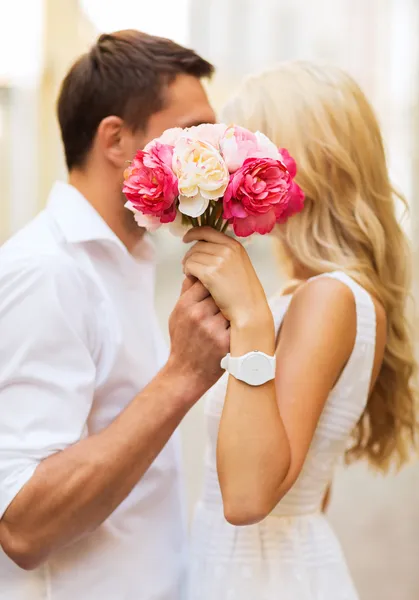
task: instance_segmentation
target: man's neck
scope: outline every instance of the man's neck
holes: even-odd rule
[[[138,228],[130,212],[124,206],[122,195],[122,184],[116,183],[115,180],[111,180],[105,176],[99,179],[79,170],[72,170],[69,175],[69,183],[79,191],[93,207],[127,248],[131,253],[145,233],[145,230]]]

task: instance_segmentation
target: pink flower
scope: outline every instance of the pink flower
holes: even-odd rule
[[[237,126],[228,127],[220,141],[220,147],[221,153],[227,165],[229,172],[233,173],[239,169],[247,158],[253,153],[257,152],[258,146],[256,135],[244,128]]]
[[[172,223],[175,219],[177,214],[176,209],[174,204],[168,209],[158,216],[150,214],[144,214],[135,208],[131,201],[127,201],[124,206],[131,211],[134,215],[134,219],[139,227],[144,228],[148,231],[153,232],[160,228],[162,224],[168,223]]]
[[[146,215],[137,210],[134,206],[131,201],[127,201],[124,206],[134,214],[134,219],[139,227],[144,228],[148,231],[153,232],[160,228],[162,224],[160,218],[153,215]]]
[[[276,160],[281,160],[280,152],[269,138],[260,132],[253,133],[246,129],[238,126],[232,126],[227,128],[223,136],[220,141],[220,147],[222,155],[226,163],[230,173],[233,173],[243,165],[244,161],[248,158],[270,158]]]
[[[258,131],[255,134],[257,141],[258,147],[256,152],[252,153],[250,157],[271,158],[277,160],[282,160],[279,150],[273,142],[264,134]]]
[[[235,234],[241,237],[246,237],[256,232],[263,234],[269,233],[287,208],[292,182],[291,176],[282,161],[269,158],[248,158],[240,168],[231,176],[229,185],[224,196],[224,218],[231,220]]]
[[[125,179],[123,192],[136,210],[145,215],[152,215],[160,218],[160,222],[172,222],[175,217],[175,200],[178,195],[178,181],[172,169],[173,148],[156,141],[147,151],[139,150],[132,163],[126,170],[124,175]]]
[[[290,174],[292,178],[295,178],[297,172],[297,168],[295,160],[293,158],[285,148],[280,148],[279,151],[280,157],[284,163]]]
[[[285,223],[290,217],[302,211],[304,207],[304,193],[300,187],[293,181],[291,187],[290,192],[288,198],[288,202],[285,204],[283,212],[277,216],[277,222],[281,224]]]
[[[293,158],[285,148],[280,148],[279,151],[282,159],[293,180],[291,187],[287,205],[282,213],[278,218],[278,223],[284,223],[292,216],[303,210],[304,206],[304,193],[300,187],[295,183],[294,179],[297,173],[297,166],[295,161]]]

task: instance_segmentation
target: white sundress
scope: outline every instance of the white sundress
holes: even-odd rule
[[[226,391],[227,374],[208,393],[205,410],[208,430],[203,493],[197,507],[192,529],[191,550],[191,562],[188,600],[359,600],[351,579],[339,543],[321,510],[322,501],[328,485],[331,481],[336,463],[343,455],[352,430],[363,412],[367,401],[375,354],[376,322],[375,308],[370,295],[345,273],[335,272],[320,276],[336,278],[352,290],[355,299],[357,318],[357,333],[352,355],[325,405],[301,473],[297,481],[268,517],[258,524],[240,527],[231,526],[224,518],[221,496],[216,467],[216,448],[218,429]],[[289,305],[292,296],[274,298],[271,304],[277,332]]]

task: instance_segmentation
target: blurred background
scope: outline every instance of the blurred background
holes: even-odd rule
[[[347,69],[359,81],[377,110],[383,128],[393,180],[409,199],[410,213],[403,222],[411,238],[416,259],[415,290],[419,287],[419,0],[205,0],[17,0],[0,0],[0,243],[24,224],[43,207],[52,181],[66,176],[58,130],[55,119],[55,100],[60,82],[73,60],[91,44],[99,32],[133,28],[168,37],[191,46],[215,64],[218,73],[208,89],[215,108],[220,109],[231,90],[247,73],[262,69],[282,60],[300,58],[335,63]],[[337,471],[333,489],[330,517],[339,535],[363,600],[419,600],[419,466],[414,464],[400,474],[385,479],[374,475],[361,465]],[[160,320],[165,331],[168,315],[178,295],[181,279],[180,260],[183,250],[179,241],[160,233],[156,239],[159,258],[156,300]],[[205,430],[201,403],[189,415],[182,426],[189,504],[191,511],[200,489]],[[281,284],[281,277],[269,239],[259,239],[251,244],[249,251],[268,293],[273,293]]]

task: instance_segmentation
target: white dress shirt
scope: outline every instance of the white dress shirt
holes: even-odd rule
[[[144,239],[133,257],[83,196],[69,184],[56,183],[52,191],[46,209],[0,248],[0,517],[43,459],[108,426],[158,371],[166,360],[167,352],[154,312],[154,261],[150,242]],[[0,600],[179,600],[182,596],[185,543],[184,512],[177,432],[172,438],[128,497],[97,530],[55,554],[40,568],[30,572],[19,569],[0,548]]]

